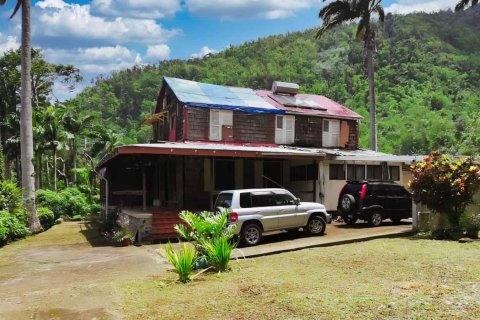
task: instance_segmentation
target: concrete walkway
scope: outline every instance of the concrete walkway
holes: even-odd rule
[[[138,247],[113,247],[104,241],[97,230],[84,223],[66,222],[36,236],[10,244],[0,250],[0,319],[74,319],[78,320],[89,319],[118,319],[123,317],[118,311],[120,303],[118,293],[124,283],[132,280],[147,279],[164,274],[169,266],[165,260],[146,246]]]
[[[306,236],[301,232],[295,235],[291,235],[286,232],[280,232],[265,234],[260,245],[252,247],[240,247],[234,253],[233,258],[253,257],[292,251],[315,247],[330,246],[338,245],[355,242],[364,241],[380,238],[390,237],[409,236],[412,232],[412,224],[406,221],[399,225],[395,225],[386,220],[381,227],[370,227],[365,223],[358,223],[353,226],[346,225],[345,223],[333,222],[327,226],[326,233],[322,236],[310,237]]]

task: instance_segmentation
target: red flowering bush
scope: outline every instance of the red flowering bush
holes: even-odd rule
[[[415,201],[425,204],[429,209],[446,214],[453,227],[458,226],[460,216],[464,212],[465,208],[472,200],[473,196],[478,190],[480,186],[480,168],[475,164],[471,158],[456,160],[439,152],[435,151],[428,156],[423,161],[411,166],[413,173],[412,178],[409,185],[414,194]]]

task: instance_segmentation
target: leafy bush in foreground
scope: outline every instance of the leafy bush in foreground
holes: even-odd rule
[[[188,211],[181,211],[180,218],[184,221],[185,225],[176,225],[175,229],[181,237],[189,241],[194,241],[197,254],[197,261],[202,262],[198,265],[210,266],[222,272],[227,270],[231,254],[236,247],[237,243],[232,240],[235,231],[234,226],[228,225],[228,216],[231,211],[227,211],[213,213],[205,211],[198,214]]]

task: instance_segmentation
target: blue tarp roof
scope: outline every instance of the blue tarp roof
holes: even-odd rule
[[[286,111],[277,109],[255,93],[252,89],[246,88],[230,87],[203,83],[176,78],[164,77],[164,79],[179,100],[184,104],[188,106],[202,107],[207,108],[214,109],[233,110],[251,113],[267,113],[284,114]]]

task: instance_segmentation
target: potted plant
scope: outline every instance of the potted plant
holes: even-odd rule
[[[113,233],[113,239],[117,242],[119,243],[123,246],[128,246],[132,244],[134,237],[133,233],[128,230],[124,228],[121,228]]]

